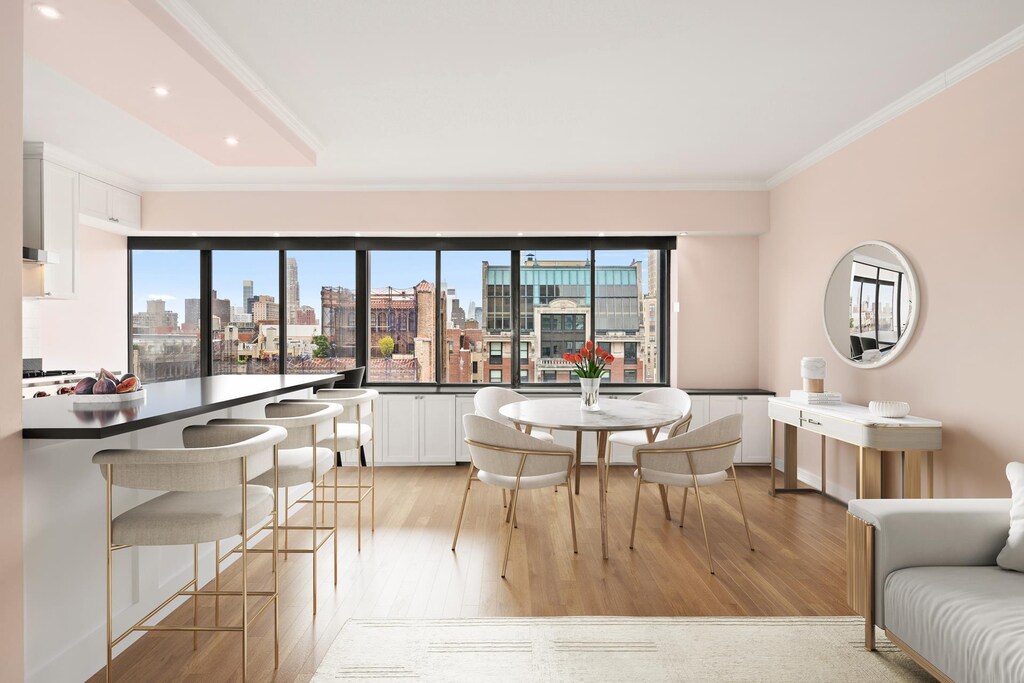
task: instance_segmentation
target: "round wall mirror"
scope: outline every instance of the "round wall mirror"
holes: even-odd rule
[[[869,241],[857,245],[840,258],[832,273],[825,292],[823,316],[826,335],[836,353],[846,362],[856,367],[873,368],[887,364],[897,357],[908,344],[914,330],[920,305],[920,290],[913,270],[905,255],[887,242]]]

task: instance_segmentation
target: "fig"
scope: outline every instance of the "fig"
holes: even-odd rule
[[[117,386],[113,380],[106,378],[104,378],[97,381],[93,387],[92,394],[113,394],[116,392]]]
[[[97,380],[91,377],[86,377],[79,381],[75,386],[72,393],[79,395],[84,395],[93,394],[94,387],[97,383]]]
[[[50,395],[48,392],[44,391],[36,391],[32,398],[36,398],[49,397]]]
[[[127,373],[120,378],[119,383],[123,383],[125,381],[130,378],[135,378],[137,379],[136,375],[135,375],[131,373]]]
[[[109,371],[104,368],[101,368],[97,376],[97,380],[108,379],[116,385],[118,382],[117,378]]]
[[[117,384],[116,389],[116,393],[121,394],[133,392],[138,390],[140,384],[137,378],[133,376],[131,376]]]
[[[74,387],[66,385],[61,387],[56,391],[57,395],[65,395],[73,393]]]

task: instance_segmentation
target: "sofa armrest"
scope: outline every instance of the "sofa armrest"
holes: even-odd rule
[[[874,599],[874,623],[884,629],[884,585],[889,574],[903,568],[925,566],[977,566],[994,565],[996,557],[1006,543],[1009,527],[1010,499],[888,499],[884,500],[851,500],[848,507],[850,514],[873,527],[873,564],[871,593]]]

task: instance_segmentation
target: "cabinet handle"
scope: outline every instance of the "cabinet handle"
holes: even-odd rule
[[[813,419],[807,418],[804,420],[809,424],[810,424],[818,426],[822,426],[822,423]]]
[[[44,296],[52,296],[52,292],[48,291],[46,291],[45,293],[44,291]]]

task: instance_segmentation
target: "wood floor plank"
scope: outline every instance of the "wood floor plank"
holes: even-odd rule
[[[294,555],[280,566],[280,668],[274,671],[271,609],[255,624],[250,638],[249,681],[309,681],[348,618],[426,618],[587,615],[725,616],[849,615],[845,602],[845,508],[813,495],[769,497],[767,468],[742,468],[739,478],[756,551],[748,550],[734,488],[725,485],[701,491],[717,574],[709,575],[696,501],[689,501],[684,528],[678,527],[682,491],[669,491],[673,521],[665,520],[656,487],[642,491],[634,551],[628,548],[634,488],[631,468],[613,466],[609,494],[609,560],[601,559],[595,468],[585,466],[576,512],[579,553],[573,555],[565,488],[525,492],[521,498],[506,580],[499,577],[507,532],[499,492],[477,482],[472,487],[456,553],[451,551],[451,537],[466,476],[466,468],[378,468],[376,533],[364,528],[362,553],[355,551],[355,508],[342,505],[338,586],[333,585],[330,541],[319,557],[319,615],[312,617],[311,557]],[[241,679],[240,640],[237,634],[200,635],[200,648],[194,652],[189,634],[149,633],[116,658],[114,666],[117,681],[230,681]],[[251,560],[250,584],[260,588],[270,586],[270,557],[261,554]],[[221,611],[222,622],[241,618],[237,600],[224,599]],[[191,623],[191,602],[169,615],[167,623]],[[200,600],[200,623],[213,624],[213,600]],[[224,570],[223,587],[238,587],[238,564]],[[294,523],[309,523],[309,511],[295,511]],[[89,680],[103,681],[103,670]]]

